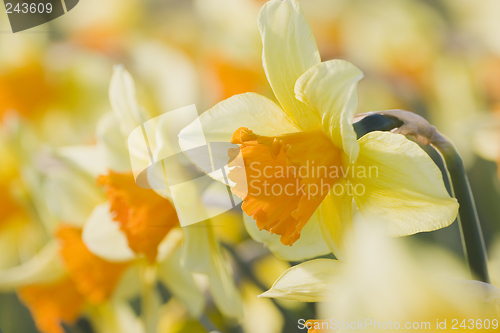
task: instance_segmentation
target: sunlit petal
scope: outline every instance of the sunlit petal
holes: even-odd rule
[[[159,272],[158,270],[159,277],[169,290],[178,300],[182,301],[189,311],[192,316],[197,317],[201,315],[204,307],[204,295],[198,288],[193,278],[192,274],[179,264],[181,255],[179,250],[172,255],[164,260],[159,265]]]
[[[18,266],[6,269],[0,271],[0,290],[9,291],[19,287],[32,284],[49,283],[61,278],[64,274],[63,264],[58,254],[59,248],[56,242],[51,242],[44,247],[40,252],[28,261]]]
[[[363,77],[363,73],[355,66],[347,61],[339,60],[331,60],[317,65],[311,68],[298,79],[295,88],[296,97],[321,115],[323,129],[332,140],[339,148],[343,148],[344,152],[349,156],[351,161],[356,160],[359,149],[356,134],[351,124],[352,119],[357,107],[357,84]]]
[[[110,84],[109,93],[110,101],[114,112],[121,124],[121,129],[124,136],[128,136],[129,133],[138,126],[145,122],[149,117],[139,105],[136,99],[134,82],[132,77],[121,64],[114,67],[113,75]]]
[[[329,293],[329,286],[334,280],[336,275],[340,273],[345,264],[336,260],[326,259],[316,259],[300,264],[289,269],[282,274],[270,289],[258,297],[266,297],[279,298],[298,301],[309,302],[315,302],[324,301]]]
[[[446,190],[440,171],[428,155],[416,144],[410,141],[401,135],[384,132],[373,132],[364,136],[359,140],[360,146],[360,154],[352,172],[348,173],[354,188],[354,198],[363,216],[367,217],[378,216],[389,222],[389,232],[393,235],[400,236],[409,235],[420,232],[436,230],[448,226],[455,220],[458,210],[458,204],[456,199],[451,198]]]
[[[321,61],[314,36],[297,0],[288,0],[282,1],[274,0],[265,4],[260,13],[258,21],[263,43],[263,65],[270,84],[278,100],[285,111],[302,130],[320,127],[320,114],[305,105],[295,98],[294,89],[295,83],[302,74]]]
[[[347,257],[346,248],[346,240],[351,232],[352,218],[351,210],[352,210],[353,197],[348,193],[345,179],[341,179],[334,187],[322,202],[318,210],[321,231],[324,239],[337,259],[345,261]]]
[[[301,232],[301,237],[291,246],[283,245],[280,239],[280,235],[272,234],[266,230],[259,230],[253,218],[244,213],[243,214],[243,218],[246,229],[252,238],[268,247],[271,252],[280,259],[290,261],[300,261],[316,257],[330,253],[331,251],[323,238],[318,219],[317,211],[306,224]]]
[[[89,250],[96,255],[104,259],[115,262],[121,262],[128,261],[136,257],[136,255],[128,245],[127,238],[124,232],[120,230],[119,224],[115,221],[111,215],[109,205],[107,204],[97,205],[83,228],[82,238]]]

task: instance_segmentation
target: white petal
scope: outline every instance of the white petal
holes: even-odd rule
[[[122,262],[131,260],[136,257],[135,253],[129,247],[126,235],[120,230],[119,224],[115,221],[111,215],[109,206],[107,203],[96,206],[91,215],[84,226],[82,234],[82,240],[90,251],[94,254],[106,260],[114,262]]]

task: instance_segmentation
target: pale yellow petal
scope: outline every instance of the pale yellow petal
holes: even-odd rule
[[[287,270],[279,277],[270,289],[258,297],[264,297],[277,298],[307,302],[318,302],[325,301],[329,295],[330,291],[330,285],[335,281],[335,277],[340,274],[345,264],[336,260],[328,259],[317,259],[302,263]]]
[[[171,256],[176,253],[181,246],[184,238],[184,234],[181,228],[173,228],[172,231],[171,229],[158,246],[158,252],[156,260],[159,262],[166,260]]]
[[[69,165],[77,167],[94,177],[107,173],[108,168],[105,161],[99,151],[98,147],[91,145],[81,145],[79,146],[69,146],[57,148],[53,152],[59,160],[60,159]]]
[[[185,151],[205,145],[209,142],[230,142],[233,135],[236,130],[241,127],[247,127],[259,135],[270,136],[275,136],[288,133],[298,132],[299,129],[279,106],[269,99],[261,95],[254,93],[246,93],[233,96],[219,103],[212,108],[201,114],[199,118],[194,121],[180,132],[179,136],[181,149]]]
[[[351,234],[352,220],[352,210],[353,198],[349,191],[345,179],[340,179],[330,191],[323,201],[318,209],[321,230],[324,239],[337,259],[345,261],[347,257],[346,249],[347,251],[346,242]]]
[[[208,276],[210,292],[218,309],[225,315],[229,317],[241,318],[243,312],[242,307],[241,298],[236,287],[231,269],[216,238],[210,221],[204,221],[197,224],[183,228],[186,233],[184,247],[181,259],[184,267],[195,273],[200,273]]]
[[[179,143],[181,148],[193,162],[207,174],[214,174],[213,165],[226,165],[229,160],[227,153],[227,149],[238,147],[229,143],[234,133],[240,127],[248,128],[258,135],[273,136],[300,131],[293,123],[290,117],[278,106],[267,98],[255,93],[247,93],[234,96],[219,103],[209,110],[205,112],[198,118],[182,130],[179,135]],[[228,146],[220,146],[215,143],[228,143]],[[210,145],[210,152],[212,156],[208,156],[208,149],[206,145]],[[211,176],[213,177],[222,181],[222,177]]]
[[[455,280],[451,282],[464,291],[466,295],[479,302],[493,304],[500,307],[500,289],[495,286],[491,284],[479,281],[473,280]]]
[[[210,240],[208,228],[211,228],[209,221],[204,221],[199,223],[182,228],[184,232],[184,238],[185,238],[182,250],[182,261],[184,266],[191,271],[195,273],[208,274],[210,271],[210,259],[211,255],[210,250]]]
[[[96,330],[97,332],[116,333],[144,333],[144,327],[139,317],[137,317],[130,305],[123,301],[118,302],[111,302],[102,304],[98,306],[89,307],[87,310],[88,317]]]
[[[203,293],[199,290],[191,273],[181,266],[180,261],[180,251],[176,251],[174,254],[160,262],[158,273],[160,279],[174,296],[176,298],[184,304],[192,316],[197,317],[201,315],[203,311],[205,300]]]
[[[347,172],[349,181],[352,182],[355,201],[361,213],[365,218],[378,217],[388,222],[388,230],[390,234],[397,236],[411,235],[415,233],[436,230],[448,226],[455,220],[458,210],[457,200],[450,197],[444,185],[441,172],[428,155],[415,143],[407,139],[402,135],[385,132],[372,132],[360,138],[360,153],[357,161],[351,170]]]
[[[98,159],[92,159],[86,163],[105,163],[105,170],[99,174],[101,175],[107,173],[110,169],[119,172],[124,172],[130,170],[130,158],[126,143],[127,143],[126,138],[123,134],[118,117],[113,113],[107,113],[99,119],[96,131],[96,148],[99,154]]]
[[[352,163],[356,159],[359,151],[359,146],[357,142],[357,137],[352,126],[351,122],[356,109],[358,100],[357,95],[357,84],[363,78],[363,74],[355,65],[343,60],[331,60],[317,65],[311,68],[298,79],[295,88],[296,97],[321,115],[323,130],[332,140],[337,147],[342,148],[349,157]]]
[[[49,283],[57,280],[65,274],[64,265],[59,255],[59,245],[55,242],[50,242],[37,254],[29,260],[21,265],[6,269],[0,270],[0,291],[11,291],[17,288],[27,285]]]
[[[92,213],[89,217],[83,228],[82,237],[84,243],[91,252],[97,256],[109,261],[116,262],[124,262],[134,259],[136,256],[128,244],[127,238],[124,232],[120,230],[120,226],[113,218],[111,214],[109,205],[107,203],[96,206]]]
[[[239,319],[243,318],[243,304],[237,287],[236,287],[232,270],[228,263],[227,259],[223,257],[222,251],[220,250],[213,249],[212,265],[212,269],[209,275],[209,287],[211,294],[218,309],[226,316]]]
[[[132,130],[139,126],[149,118],[147,114],[139,105],[136,99],[135,85],[132,77],[121,64],[114,67],[114,69],[109,90],[109,96],[112,108],[117,118],[121,125],[121,129],[124,136],[128,136]]]
[[[106,199],[95,185],[95,180],[91,177],[73,170],[63,169],[48,173],[43,185],[43,192],[50,210],[62,222],[80,227],[82,227],[85,222],[88,218],[96,205],[103,202]]]
[[[320,63],[320,57],[316,42],[309,25],[300,7],[298,0],[272,0],[265,4],[260,13],[258,21],[263,43],[263,64],[269,82],[278,100],[283,108],[293,119],[296,125],[304,130],[320,127],[320,114],[314,111],[295,98],[294,87],[298,78],[310,68]]]
[[[323,238],[318,219],[318,212],[316,212],[306,224],[302,230],[300,238],[291,246],[283,245],[280,239],[280,235],[272,234],[266,230],[259,230],[254,219],[243,212],[243,218],[246,229],[252,238],[258,242],[262,243],[277,257],[283,260],[290,261],[302,261],[330,253],[331,251]]]

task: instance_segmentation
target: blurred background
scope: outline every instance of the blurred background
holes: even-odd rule
[[[200,112],[237,93],[255,92],[274,98],[261,64],[261,43],[256,18],[265,0],[81,0],[76,8],[52,22],[15,34],[11,32],[7,16],[3,9],[0,16],[0,269],[16,266],[37,252],[47,240],[39,217],[33,213],[33,201],[44,199],[42,194],[35,194],[28,176],[21,171],[24,164],[36,164],[38,152],[48,148],[95,143],[97,121],[110,107],[108,91],[113,65],[123,63],[136,80],[139,100],[156,115],[194,103]],[[488,247],[493,249],[500,232],[500,186],[497,163],[500,155],[500,0],[302,0],[301,4],[315,36],[323,61],[338,58],[352,62],[366,74],[359,87],[359,112],[393,109],[405,109],[422,115],[455,143],[465,162]],[[245,332],[287,332],[282,316],[272,301],[255,298],[292,264],[277,259],[250,238],[244,228],[239,212],[235,211],[221,217],[216,229],[220,237],[244,258],[244,267],[233,267],[245,305],[245,318],[242,325]],[[14,293],[6,291],[0,295],[0,328],[5,332],[37,332],[30,314]],[[180,305],[166,304],[170,307],[162,321],[162,332],[205,332],[201,325],[183,315]],[[456,223],[448,228],[428,234],[412,236],[416,242],[440,244],[461,256],[460,238]],[[314,317],[315,305],[279,301],[279,305],[298,318]],[[73,327],[66,327],[68,332],[93,332],[90,324],[82,319]],[[248,280],[242,272],[245,268],[250,269],[258,283]]]

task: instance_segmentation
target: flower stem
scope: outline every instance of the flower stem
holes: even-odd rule
[[[473,278],[489,283],[489,276],[487,264],[487,255],[483,236],[473,197],[462,160],[457,150],[450,140],[440,133],[424,119],[416,115],[400,110],[388,111],[358,115],[359,122],[352,124],[359,138],[372,131],[392,131],[400,127],[399,134],[412,135],[424,145],[430,145],[439,152],[444,160],[452,186],[453,194],[460,204],[458,219],[465,256]]]
[[[155,267],[148,264],[149,263],[144,263],[141,270],[142,289],[141,290],[141,315],[144,327],[145,333],[156,333],[157,319],[157,301],[155,297],[156,277],[156,271]]]
[[[432,145],[440,152],[444,159],[450,176],[454,194],[460,205],[458,221],[459,222],[462,241],[469,268],[473,276],[483,282],[490,282],[488,270],[487,254],[481,227],[474,200],[461,157],[453,144],[449,140],[445,139],[434,142]]]

